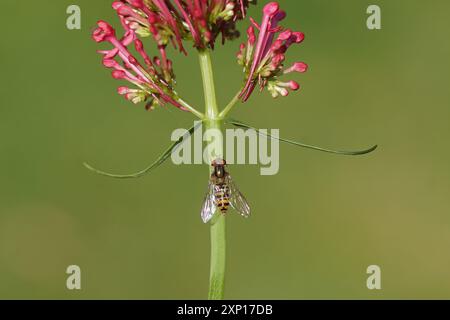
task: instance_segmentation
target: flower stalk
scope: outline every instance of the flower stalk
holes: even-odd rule
[[[212,223],[210,232],[211,240],[211,255],[210,276],[210,280],[208,298],[210,300],[222,300],[224,296],[225,269],[226,261],[226,219],[225,215],[219,215],[216,221]]]
[[[239,91],[233,98],[225,108],[221,111],[218,118],[224,120],[234,107],[239,101],[241,92]]]
[[[199,58],[202,77],[204,91],[205,107],[205,115],[207,120],[211,120],[213,121],[217,120],[219,112],[217,103],[213,72],[211,60],[211,56],[209,50],[204,50],[199,52]]]
[[[210,270],[210,281],[208,298],[211,300],[219,300],[223,299],[224,295],[225,267],[226,261],[226,220],[225,216],[220,214],[212,221],[210,229],[211,245]],[[199,60],[203,83],[205,102],[205,124],[206,130],[221,130],[222,121],[219,117],[219,109],[217,103],[212,65],[210,51],[206,49],[199,52]],[[215,139],[208,147],[208,153],[209,163],[212,163],[215,159],[223,157],[223,141],[220,139]],[[208,174],[212,174],[212,166]]]

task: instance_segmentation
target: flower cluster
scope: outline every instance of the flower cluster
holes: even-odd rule
[[[182,52],[186,53],[182,40],[192,40],[197,49],[213,48],[218,35],[222,35],[222,41],[237,38],[239,34],[236,29],[236,21],[245,18],[247,8],[251,2],[256,4],[256,0],[122,0],[114,3],[113,7],[117,12],[125,28],[131,28],[141,37],[153,36],[159,47],[165,47],[171,42]]]
[[[297,62],[288,68],[284,69],[285,54],[291,45],[301,43],[304,39],[304,34],[300,32],[294,32],[289,29],[284,29],[277,24],[286,17],[286,13],[280,9],[278,3],[272,2],[264,6],[262,23],[259,25],[253,20],[247,32],[248,39],[247,43],[241,44],[240,49],[237,55],[238,63],[244,67],[244,71],[247,75],[245,85],[239,97],[244,101],[248,100],[257,85],[260,85],[261,92],[266,86],[274,98],[280,96],[287,96],[290,90],[296,91],[300,88],[299,84],[294,81],[284,82],[278,79],[280,76],[294,72],[298,72],[302,73],[307,71],[308,66],[302,62]],[[257,37],[255,33],[255,28],[259,32]]]
[[[116,38],[115,30],[106,21],[99,21],[96,28],[93,33],[92,37],[97,42],[108,42],[113,45],[113,49],[109,50],[99,51],[103,56],[103,65],[108,68],[112,68],[112,76],[116,79],[124,79],[138,87],[134,89],[119,86],[118,93],[125,96],[126,99],[131,101],[136,104],[142,102],[147,101],[146,109],[153,109],[158,105],[163,105],[166,103],[170,103],[183,110],[185,109],[180,102],[175,91],[173,89],[174,80],[171,61],[167,59],[164,53],[162,59],[158,57],[151,58],[145,51],[141,40],[137,39],[135,32],[129,28],[121,39]],[[132,44],[144,62],[142,65],[135,56],[129,51],[128,47]],[[117,62],[116,57],[119,57],[122,63]]]
[[[114,47],[109,50],[99,51],[103,56],[103,65],[113,70],[112,74],[115,79],[124,79],[133,84],[135,88],[119,87],[118,93],[134,103],[147,102],[146,108],[152,110],[157,106],[169,103],[182,110],[196,112],[180,98],[174,90],[175,78],[171,61],[167,56],[167,47],[170,43],[181,52],[186,53],[184,41],[191,40],[195,48],[201,51],[214,48],[216,39],[222,34],[223,41],[237,37],[236,22],[245,17],[249,4],[255,4],[257,0],[122,0],[113,2],[112,7],[117,13],[125,32],[121,38],[117,37],[114,29],[106,22],[100,20],[92,36],[96,42],[109,42]],[[267,87],[273,97],[287,96],[291,90],[295,91],[301,88],[297,82],[280,80],[281,76],[294,72],[304,73],[308,67],[304,62],[296,62],[290,67],[284,68],[285,54],[291,45],[301,43],[304,39],[303,33],[281,28],[279,24],[287,15],[280,9],[277,2],[272,2],[264,6],[262,24],[258,24],[251,18],[252,24],[247,31],[248,42],[241,44],[238,54],[238,63],[243,66],[246,75],[245,84],[239,96],[242,101],[247,101],[257,85],[262,90]],[[143,37],[152,37],[156,42],[159,54],[153,58],[145,51],[141,39]],[[134,46],[136,57],[131,52],[129,46]]]
[[[223,41],[240,36],[236,29],[236,22],[245,17],[247,9],[250,3],[256,3],[256,0],[122,0],[113,2],[112,6],[118,15],[125,32],[123,38],[118,38],[114,29],[106,22],[100,20],[92,36],[96,42],[110,42],[113,46],[113,50],[99,51],[103,56],[103,63],[105,67],[113,69],[112,75],[116,79],[124,79],[135,85],[135,88],[119,87],[118,93],[134,103],[147,102],[146,108],[152,111],[156,106],[170,103],[183,110],[192,111],[187,104],[179,98],[174,90],[175,78],[172,67],[172,62],[167,58],[166,46],[171,43],[182,52],[187,53],[182,42],[190,39],[198,50],[212,49],[218,36],[222,35]],[[159,55],[152,58],[144,49],[140,38],[152,36],[157,44]],[[129,49],[132,44],[143,62],[139,62]]]

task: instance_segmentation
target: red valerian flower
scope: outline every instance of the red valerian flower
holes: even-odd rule
[[[105,67],[113,69],[112,77],[129,81],[138,88],[119,87],[118,93],[134,103],[147,102],[147,109],[153,109],[158,105],[169,103],[183,110],[190,111],[199,116],[202,115],[181,99],[174,90],[175,78],[172,67],[172,62],[167,58],[166,46],[171,43],[181,52],[187,54],[182,41],[191,40],[195,48],[199,50],[213,49],[217,38],[222,34],[223,41],[239,37],[235,22],[244,18],[250,2],[256,4],[256,0],[121,0],[113,2],[112,6],[118,15],[125,33],[121,39],[117,39],[115,30],[106,22],[100,20],[92,36],[96,42],[108,42],[112,44],[114,49],[99,52],[104,55],[103,62]],[[152,58],[147,54],[139,37],[148,37],[153,36],[159,51],[159,56]],[[128,48],[132,44],[142,60],[142,64],[130,52]],[[122,61],[117,61],[116,56]]]
[[[186,53],[182,40],[192,40],[196,48],[201,50],[214,47],[217,38],[222,34],[222,41],[238,37],[239,33],[236,29],[236,22],[244,18],[250,2],[256,4],[256,0],[122,0],[114,2],[113,7],[121,18],[122,23],[126,29],[133,29],[140,37],[153,36],[159,47],[164,47],[171,43],[182,52]]]
[[[138,89],[132,89],[124,87],[120,87],[118,92],[133,103],[137,103],[147,101],[146,109],[153,109],[158,105],[163,105],[166,103],[170,103],[179,108],[185,110],[173,88],[174,80],[171,61],[166,59],[165,54],[163,63],[159,57],[151,59],[144,49],[141,40],[137,39],[135,32],[131,29],[127,30],[123,38],[119,40],[116,36],[115,30],[107,22],[99,21],[98,26],[94,31],[92,37],[97,42],[108,42],[113,45],[113,49],[109,50],[99,51],[103,56],[103,66],[113,69],[112,74],[113,78],[126,80],[135,85]],[[128,47],[133,44],[135,49],[144,61],[144,65],[140,63],[136,57],[131,54]],[[116,57],[119,57],[122,63],[117,62]]]
[[[247,43],[241,44],[240,49],[237,55],[238,63],[244,67],[244,71],[247,75],[245,85],[239,96],[244,102],[248,100],[258,83],[262,92],[266,86],[274,98],[280,96],[287,96],[290,90],[296,91],[301,87],[297,82],[293,81],[284,82],[279,80],[280,76],[293,72],[298,72],[302,73],[307,71],[308,66],[302,62],[297,62],[291,67],[284,69],[285,54],[291,45],[301,43],[304,39],[304,34],[300,32],[294,32],[289,29],[285,30],[277,24],[286,17],[286,13],[280,9],[278,3],[272,2],[264,6],[262,22],[259,26],[252,18],[252,23],[247,32],[248,39]],[[255,34],[255,27],[259,31],[258,38]]]

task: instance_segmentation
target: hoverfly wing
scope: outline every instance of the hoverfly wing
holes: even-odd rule
[[[216,211],[215,196],[214,188],[214,184],[211,180],[209,183],[207,192],[204,201],[201,211],[201,217],[204,223],[208,223],[213,217]]]
[[[230,195],[229,196],[230,203],[232,207],[244,217],[248,218],[251,214],[251,210],[249,205],[247,201],[243,195],[239,190],[233,180],[229,174],[227,174],[226,179],[227,184],[229,188]]]

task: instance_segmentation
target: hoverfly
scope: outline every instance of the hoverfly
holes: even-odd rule
[[[226,214],[230,205],[245,218],[250,217],[250,207],[245,198],[238,189],[236,185],[233,181],[230,175],[226,170],[226,161],[222,159],[217,159],[212,162],[214,169],[209,182],[207,194],[206,194],[201,213],[202,220],[207,223],[212,219],[217,209],[219,209],[222,214]]]

